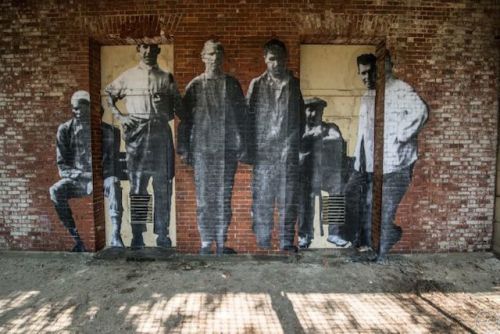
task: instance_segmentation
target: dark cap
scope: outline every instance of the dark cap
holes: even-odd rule
[[[307,107],[318,108],[316,107],[324,108],[327,106],[327,102],[326,101],[322,99],[317,97],[312,97],[314,98],[309,98],[304,101],[306,107]]]

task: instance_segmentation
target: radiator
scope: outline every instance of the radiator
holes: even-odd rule
[[[321,220],[322,224],[330,224],[341,225],[345,223],[345,203],[346,203],[344,195],[329,195],[327,196],[321,196],[321,203],[322,204],[321,211]]]

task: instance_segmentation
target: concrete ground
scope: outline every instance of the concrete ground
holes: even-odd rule
[[[352,250],[329,250],[301,252],[297,255],[264,257],[241,256],[209,257],[185,256],[156,249],[125,252],[107,250],[97,255],[89,254],[15,252],[0,252],[0,333],[308,333],[500,333],[500,261],[491,253],[391,255],[388,266],[358,261]]]

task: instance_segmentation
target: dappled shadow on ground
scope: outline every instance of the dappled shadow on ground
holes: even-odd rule
[[[120,332],[141,333],[396,333],[404,332],[417,333],[500,333],[500,294],[498,288],[499,260],[486,256],[460,259],[451,255],[447,265],[443,266],[439,257],[396,258],[390,266],[375,266],[370,264],[350,263],[337,256],[316,259],[310,263],[296,263],[248,261],[244,263],[220,260],[179,258],[175,261],[157,262],[97,261],[91,258],[74,257],[59,259],[55,256],[31,258],[27,255],[0,258],[4,278],[0,283],[0,333],[43,333],[47,332],[110,333]],[[430,272],[435,265],[440,266],[440,272]],[[476,268],[476,272],[471,272],[469,266]]]
[[[427,293],[422,295],[403,293],[363,293],[361,294],[288,294],[305,332],[316,333],[351,333],[355,332],[370,333],[454,333],[467,332],[494,333],[500,331],[500,315],[497,310],[500,309],[500,302],[498,294],[492,293],[483,293],[479,295],[472,293]],[[437,299],[438,303],[429,303],[428,299]],[[467,307],[458,301],[468,301]]]

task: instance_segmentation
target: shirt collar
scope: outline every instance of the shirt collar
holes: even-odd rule
[[[76,135],[77,134],[82,130],[83,130],[83,126],[82,122],[78,119],[74,117],[72,120],[71,125],[72,132]]]
[[[146,64],[141,60],[138,65],[138,69],[139,68],[143,70],[147,70],[150,71],[148,70],[158,69],[159,67],[159,65],[157,64],[151,66]]]
[[[392,75],[390,76],[386,76],[385,86],[389,86],[395,83],[397,79]]]
[[[279,88],[286,86],[290,80],[291,76],[291,75],[290,71],[286,71],[284,79],[279,82],[273,79],[271,75],[266,71],[266,79],[268,82],[278,86]]]
[[[211,77],[209,77],[204,71],[203,76],[203,80],[217,80],[224,79],[225,77],[225,73],[221,73],[218,75]]]

